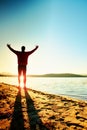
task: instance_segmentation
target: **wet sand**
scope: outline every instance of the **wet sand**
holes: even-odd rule
[[[12,85],[9,85],[4,83],[0,83],[0,130],[87,130],[87,102],[85,101],[73,99],[68,97],[52,95],[53,94],[48,94],[30,89],[25,90],[23,89],[19,90],[16,86]]]

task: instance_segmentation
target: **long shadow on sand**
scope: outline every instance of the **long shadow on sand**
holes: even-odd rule
[[[25,94],[27,107],[27,111],[30,125],[30,130],[50,130],[45,126],[44,126],[38,114],[38,111],[35,109],[33,100],[31,98],[27,90],[25,90]]]
[[[33,100],[31,98],[27,90],[24,90],[25,94],[26,104],[28,117],[29,119],[29,126],[30,128],[27,129],[29,130],[49,130],[46,126],[45,127],[41,120],[38,114],[38,111],[35,109]],[[21,98],[21,90],[19,90],[17,95],[16,98],[14,106],[14,110],[11,123],[10,128],[9,130],[27,130],[25,127],[24,129],[24,122],[22,109]]]
[[[19,90],[17,95],[16,98],[14,106],[14,110],[11,124],[10,129],[11,130],[24,130],[24,123],[22,111],[21,97],[21,91]]]

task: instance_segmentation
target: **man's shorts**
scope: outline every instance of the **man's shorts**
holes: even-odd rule
[[[26,72],[26,65],[18,65],[18,72]]]

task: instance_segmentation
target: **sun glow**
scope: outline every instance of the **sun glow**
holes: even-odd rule
[[[22,74],[20,77],[20,87],[23,88],[24,88],[24,81],[23,83],[24,79],[24,76]]]

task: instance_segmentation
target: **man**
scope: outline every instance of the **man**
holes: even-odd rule
[[[37,50],[39,46],[36,46],[33,50],[26,52],[25,51],[25,46],[23,46],[21,47],[21,51],[17,51],[13,49],[10,45],[11,44],[7,44],[7,46],[11,51],[17,55],[18,63],[18,77],[19,87],[20,85],[20,78],[21,74],[23,74],[24,80],[23,79],[24,84],[24,88],[26,88],[26,67],[28,63],[28,56],[30,56],[33,52]]]

